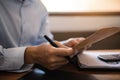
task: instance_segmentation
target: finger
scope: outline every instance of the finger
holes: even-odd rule
[[[84,38],[73,38],[69,39],[65,45],[71,47],[73,47],[84,40],[86,39]]]
[[[50,63],[58,63],[63,62],[67,62],[69,61],[64,58],[66,57],[57,56],[55,56],[49,59]]]
[[[64,45],[57,41],[53,41],[60,47],[63,48],[68,48],[68,47]]]
[[[85,41],[84,40],[86,39],[82,37],[78,38],[75,39],[79,42]]]
[[[73,40],[69,41],[66,45],[67,46],[72,47],[79,43],[77,40]]]
[[[80,37],[82,38],[74,38],[74,41],[76,41],[76,45],[80,43],[86,39],[84,38]]]
[[[73,49],[69,47],[64,45],[57,41],[54,42],[59,46],[59,50],[62,49],[60,50],[64,49],[63,50],[68,52],[68,56],[71,55],[73,54],[69,54],[69,51],[67,50],[71,49],[74,54],[74,50]],[[60,53],[61,56],[62,54],[63,53]],[[67,56],[66,52],[65,54]],[[59,54],[58,54],[58,55],[59,55]],[[64,55],[63,55],[63,56],[64,56]]]
[[[74,54],[74,50],[71,48],[54,48],[54,50],[53,54],[59,56],[69,56],[73,54]]]

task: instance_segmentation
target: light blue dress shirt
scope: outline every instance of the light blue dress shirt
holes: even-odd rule
[[[48,25],[47,26],[48,20],[48,13],[43,5],[40,0],[0,0],[0,70],[16,70],[23,69],[27,70],[31,67],[24,68],[26,67],[21,68],[24,64],[24,53],[27,46],[39,45],[40,44],[46,42],[43,36],[45,34],[52,38],[52,34],[50,33]]]

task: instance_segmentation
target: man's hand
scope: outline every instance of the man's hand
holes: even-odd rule
[[[64,56],[69,56],[74,54],[74,50],[72,48],[68,47],[66,47],[58,42],[55,42],[58,44],[59,48],[56,48],[52,46],[49,44],[42,44],[38,46],[28,47],[25,52],[25,63],[28,64],[34,64],[36,63],[41,65],[47,68],[48,69],[52,70],[60,67],[63,65],[68,63],[68,62],[65,58]]]
[[[65,41],[64,44],[65,45],[69,47],[73,47],[80,43],[81,42],[85,40],[85,38],[81,38],[83,37],[79,38],[71,38]]]
[[[85,40],[85,38],[81,37],[79,38],[71,38],[65,41],[64,40],[64,45],[68,46],[69,47],[74,48],[74,46],[75,46],[81,42]],[[86,47],[81,49],[78,51],[77,49],[77,51],[74,49],[75,54],[77,54],[81,53],[89,47]],[[72,56],[74,56],[73,54]]]
[[[81,37],[79,38],[71,38],[65,41],[63,41],[64,45],[68,46],[69,47],[73,48],[78,44],[85,40],[85,38]],[[93,44],[89,45],[79,50],[75,50],[74,48],[74,52],[75,52],[71,57],[75,55],[75,54],[79,54],[83,52],[85,50],[92,46],[92,45]]]

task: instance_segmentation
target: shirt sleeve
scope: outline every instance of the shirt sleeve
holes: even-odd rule
[[[46,12],[42,18],[41,27],[40,32],[40,36],[44,36],[45,35],[49,36],[52,40],[53,39],[53,35],[50,30],[49,23],[48,13]],[[46,41],[45,38],[44,41]]]
[[[6,49],[1,46],[0,47],[0,70],[3,71],[8,71],[19,72],[23,72],[28,70],[33,66],[31,65],[25,65],[24,62],[24,54],[26,47],[24,47],[10,48]]]

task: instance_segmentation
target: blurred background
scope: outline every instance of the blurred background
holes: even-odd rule
[[[120,27],[120,0],[42,0],[43,3],[46,7],[49,13],[49,25],[51,30],[54,35],[55,39],[60,41],[63,40],[73,37],[86,37],[95,32],[96,30],[107,27]],[[90,48],[88,49],[120,49],[120,33],[118,33],[114,35],[99,42],[95,44]]]

